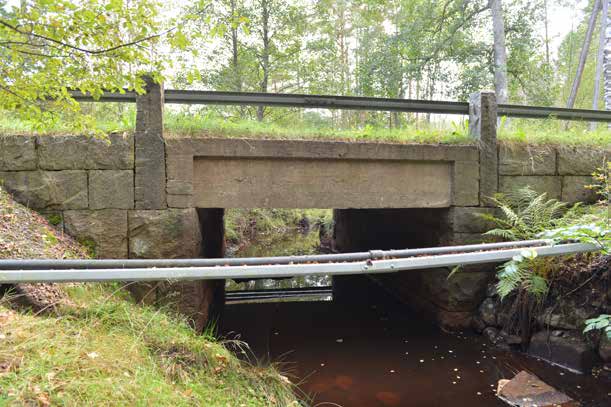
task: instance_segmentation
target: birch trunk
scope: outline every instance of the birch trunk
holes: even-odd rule
[[[603,72],[605,61],[605,49],[607,37],[606,37],[608,14],[608,6],[609,0],[602,0],[602,9],[599,38],[599,44],[597,56],[596,74],[594,80],[593,110],[597,110],[599,108],[600,90],[601,81],[603,76]],[[597,126],[597,122],[592,122],[589,127],[593,129]]]
[[[494,61],[495,65],[494,69],[495,75],[495,90],[498,103],[506,103],[508,99],[507,61],[507,56],[505,40],[505,30],[503,13],[501,0],[490,0],[490,5],[493,25],[494,43]]]
[[[269,92],[268,91],[270,56],[270,35],[269,31],[270,5],[267,0],[262,0],[260,3],[261,8],[262,26],[262,42],[263,46],[260,61],[263,76],[260,85],[260,92],[265,93]],[[257,121],[262,122],[264,118],[265,110],[265,106],[259,106],[257,109]]]
[[[575,77],[572,86],[568,101],[567,102],[567,108],[573,108],[579,87],[581,80],[587,57],[598,12],[600,8],[601,0],[596,0],[590,17],[587,30],[585,36],[583,46],[581,50],[580,57]]]
[[[607,13],[602,15],[605,20],[605,40],[603,58],[603,66],[604,88],[605,110],[611,110],[611,32],[609,29],[609,18],[608,13],[610,0],[603,0],[607,6]]]

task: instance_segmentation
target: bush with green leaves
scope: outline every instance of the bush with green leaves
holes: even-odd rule
[[[583,332],[586,333],[595,330],[601,330],[606,334],[607,338],[611,339],[611,315],[606,314],[602,314],[597,317],[585,321],[586,326]]]
[[[510,241],[547,238],[556,244],[570,242],[590,243],[597,246],[605,254],[610,253],[611,241],[611,233],[599,208],[599,213],[590,213],[579,205],[568,208],[566,204],[554,199],[548,199],[545,193],[539,194],[527,186],[509,194],[497,194],[492,201],[500,208],[501,216],[486,214],[480,216],[498,226],[484,234]],[[533,295],[539,301],[548,292],[548,275],[551,267],[548,260],[537,257],[533,250],[524,250],[521,254],[500,266],[498,272],[497,292],[502,299],[520,288]]]
[[[599,198],[599,203],[603,205],[607,205],[611,204],[611,161],[607,161],[604,165],[596,170],[592,174],[592,184],[584,186],[588,189],[592,190],[596,193]]]
[[[528,186],[507,194],[496,194],[491,200],[501,210],[501,217],[490,214],[480,214],[481,217],[495,225],[494,229],[487,231],[485,235],[499,238],[509,241],[534,239],[539,233],[556,226],[561,218],[567,212],[567,204],[554,199],[548,199],[547,193],[539,194]]]
[[[575,224],[546,231],[539,234],[538,237],[551,240],[555,243],[577,242],[582,243],[588,243],[597,246],[603,254],[609,254],[611,251],[611,229],[602,224],[592,223],[588,224]]]

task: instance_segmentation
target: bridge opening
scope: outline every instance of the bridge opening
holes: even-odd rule
[[[206,258],[283,256],[328,253],[341,253],[362,251],[430,247],[443,245],[448,235],[448,209],[439,208],[377,209],[347,209],[319,210],[325,215],[320,218],[308,217],[303,210],[264,209],[266,216],[287,217],[287,213],[292,214],[293,224],[257,235],[257,218],[244,213],[244,209],[200,208],[198,212],[202,237],[201,256]],[[410,302],[411,292],[420,289],[416,284],[407,284],[408,276],[402,275],[382,276],[306,276],[287,279],[260,279],[216,281],[210,283],[208,289],[214,293],[214,302],[219,309],[226,302],[292,300],[332,300],[345,303],[364,303],[375,302],[379,296],[393,295],[403,302]]]

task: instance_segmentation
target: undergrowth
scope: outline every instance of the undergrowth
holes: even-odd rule
[[[261,237],[263,238],[273,235],[280,235],[293,231],[305,223],[312,226],[316,224],[329,228],[333,222],[332,217],[332,211],[325,209],[279,209],[273,208],[269,209],[257,208],[252,209],[228,209],[225,213],[225,232],[226,240],[231,244],[243,244]]]
[[[599,204],[586,207],[576,205],[570,208],[565,204],[554,199],[548,199],[546,194],[539,194],[527,187],[506,195],[498,194],[493,200],[500,212],[499,216],[483,215],[483,217],[497,226],[485,234],[510,241],[540,239],[550,239],[554,244],[575,242],[592,244],[604,255],[608,255],[611,249],[611,230],[609,226],[609,209],[608,202],[601,200]],[[505,331],[519,332],[524,343],[528,343],[535,315],[541,311],[544,301],[555,303],[552,309],[556,307],[560,298],[549,299],[550,286],[554,280],[561,281],[580,281],[585,279],[575,276],[570,260],[576,256],[552,257],[539,257],[534,249],[525,249],[509,261],[498,267],[496,291],[501,299],[511,298],[511,326],[504,326]],[[592,282],[597,275],[593,275],[588,277],[576,287],[561,294],[562,298],[573,294]],[[606,328],[604,320],[595,320],[589,330]],[[601,254],[582,254],[578,263],[590,258],[597,261]],[[594,188],[602,196],[609,188],[604,185]],[[556,295],[561,292],[558,286]],[[562,273],[568,274],[563,278]]]

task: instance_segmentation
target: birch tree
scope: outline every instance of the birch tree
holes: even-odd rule
[[[494,79],[496,96],[498,103],[506,103],[508,99],[507,61],[507,53],[505,41],[505,25],[501,0],[490,0],[490,5],[492,17],[494,41]]]

